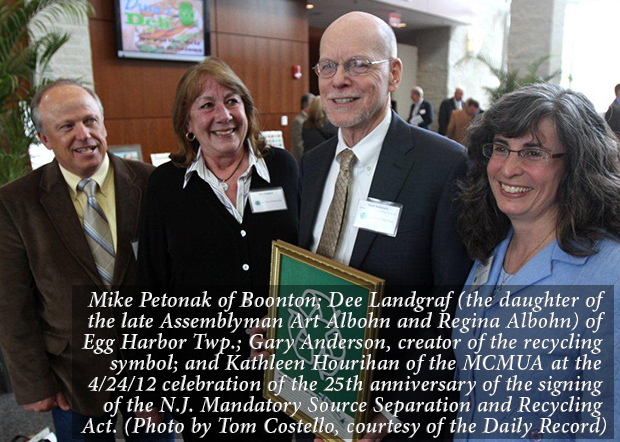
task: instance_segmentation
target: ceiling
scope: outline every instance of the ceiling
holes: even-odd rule
[[[387,22],[389,13],[395,12],[401,14],[401,23],[406,23],[406,27],[394,30],[399,40],[413,31],[423,29],[470,24],[474,16],[473,12],[463,0],[307,0],[315,7],[308,11],[308,21],[310,27],[324,29],[332,22],[345,13],[353,11],[362,11],[370,13],[383,19]]]

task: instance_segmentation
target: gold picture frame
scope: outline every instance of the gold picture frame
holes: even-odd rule
[[[344,441],[356,441],[364,435],[356,430],[357,424],[368,421],[370,392],[369,388],[373,373],[365,367],[375,355],[375,346],[367,344],[377,342],[378,328],[366,326],[380,320],[380,305],[383,292],[384,280],[282,241],[274,241],[272,246],[271,283],[269,314],[272,324],[280,324],[268,329],[267,342],[291,342],[287,354],[286,348],[273,349],[271,364],[266,368],[263,394],[266,399],[282,402],[298,401],[302,406],[292,416],[291,407],[285,407],[289,416],[310,426],[310,430],[325,440]],[[302,379],[309,385],[315,381],[316,390],[305,391],[299,388]],[[277,393],[269,388],[275,382],[283,386]],[[356,411],[352,405],[339,410],[339,404],[349,404],[358,403]],[[356,322],[354,327],[344,327],[341,321]],[[329,348],[330,344],[339,345],[344,342],[346,348]],[[366,410],[360,411],[358,405],[366,401]],[[325,343],[322,348],[311,343]],[[313,341],[310,336],[322,336]]]

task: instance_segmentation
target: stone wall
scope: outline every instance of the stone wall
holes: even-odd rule
[[[551,55],[550,59],[545,62],[537,72],[542,75],[547,75],[561,68],[564,16],[567,0],[512,0],[511,9],[511,25],[509,38],[508,65],[509,69],[518,69],[525,72],[528,65],[542,56]]]
[[[443,27],[417,31],[412,34],[413,40],[418,49],[418,85],[425,90],[425,99],[431,102],[435,110],[435,121],[430,129],[437,130],[437,115],[441,103],[444,99],[452,96],[455,88],[459,86],[465,90],[465,98],[472,97],[479,101],[483,109],[489,106],[489,96],[483,87],[496,87],[498,82],[489,69],[478,61],[460,61],[469,53],[479,53],[494,61],[501,67],[504,57],[506,24],[510,5],[508,1],[489,2],[482,0],[471,0],[477,15],[474,23],[470,26]]]
[[[47,71],[43,73],[46,77],[54,79],[63,77],[77,80],[94,89],[93,72],[90,39],[88,19],[78,23],[73,19],[65,18],[51,23],[47,23],[45,27],[46,32],[53,31],[60,31],[68,33],[72,36],[66,44],[55,54],[50,63]],[[42,33],[33,27],[32,31],[35,37],[41,37]],[[41,73],[37,74],[40,78]]]
[[[482,54],[500,68],[504,62],[504,45],[506,29],[506,23],[509,13],[509,5],[505,2],[491,2],[480,0],[472,0],[472,4],[477,6],[473,8],[478,12],[476,21],[470,26],[461,26],[453,28],[448,60],[449,72],[447,84],[447,96],[452,96],[455,88],[459,86],[463,88],[465,99],[473,98],[480,102],[481,108],[486,109],[490,104],[490,97],[484,87],[495,87],[500,83],[488,67],[476,60],[463,60],[467,55]]]
[[[408,117],[412,101],[410,97],[412,88],[417,85],[418,55],[418,50],[415,46],[403,44],[398,44],[397,48],[398,52],[398,57],[402,60],[403,66],[403,72],[400,85],[396,92],[392,94],[392,100],[396,101],[398,114],[404,119]]]
[[[441,101],[447,96],[448,73],[449,69],[446,68],[448,64],[450,41],[452,32],[450,28],[446,27],[419,31],[414,34],[414,39],[418,52],[418,64],[417,83],[424,91],[424,99],[432,103],[435,113],[434,122],[430,129],[437,130],[437,115]]]

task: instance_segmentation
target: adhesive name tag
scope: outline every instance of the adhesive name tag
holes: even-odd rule
[[[287,210],[287,205],[285,195],[282,187],[274,188],[250,191],[249,196],[251,209],[253,213],[259,213],[276,211]]]
[[[489,259],[486,265],[479,264],[476,269],[472,282],[472,286],[471,291],[474,291],[482,285],[483,285],[488,281],[492,264],[494,259],[494,254]]]
[[[378,200],[373,198],[369,198],[364,201],[360,201],[355,218],[354,226],[362,229],[371,231],[393,237],[397,234],[402,208],[402,204]]]

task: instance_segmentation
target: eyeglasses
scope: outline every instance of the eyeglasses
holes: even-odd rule
[[[482,150],[483,154],[486,158],[498,160],[505,160],[509,157],[510,153],[515,153],[528,164],[544,166],[548,164],[551,159],[559,158],[565,155],[565,153],[552,154],[546,150],[535,148],[530,148],[518,150],[514,150],[508,149],[505,145],[494,143],[489,143],[482,146]]]
[[[394,59],[390,58],[385,60],[375,61],[370,61],[364,58],[354,57],[342,63],[338,63],[330,60],[319,61],[319,63],[313,68],[316,74],[321,78],[331,78],[336,74],[339,65],[342,65],[346,72],[355,76],[367,73],[373,65],[381,64],[383,63],[390,62]]]

